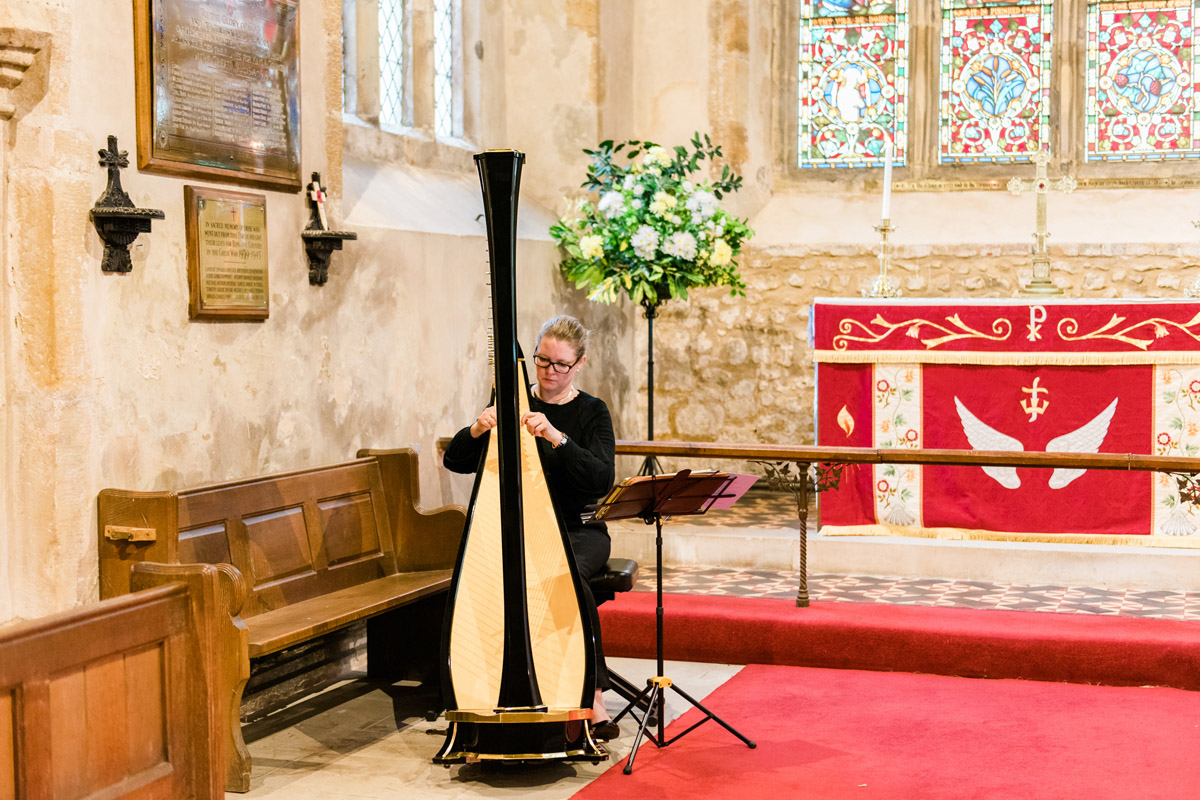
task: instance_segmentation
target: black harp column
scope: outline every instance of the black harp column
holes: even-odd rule
[[[492,263],[491,284],[494,327],[496,406],[500,496],[501,546],[504,580],[504,653],[498,704],[503,709],[544,709],[538,686],[532,653],[524,578],[525,572],[519,439],[520,393],[527,390],[521,384],[520,351],[517,338],[515,277],[517,214],[521,171],[525,155],[516,151],[488,151],[475,155],[485,205],[488,243]]]

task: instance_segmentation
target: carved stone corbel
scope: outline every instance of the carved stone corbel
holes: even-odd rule
[[[40,55],[49,48],[50,38],[48,33],[12,28],[0,28],[0,121],[12,120],[20,110],[27,110],[35,105],[45,93],[45,70],[39,70],[39,80],[27,81],[30,71],[39,60]],[[17,89],[25,84],[19,102]]]

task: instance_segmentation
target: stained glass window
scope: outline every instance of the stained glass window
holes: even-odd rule
[[[397,127],[403,125],[404,99],[404,39],[403,0],[379,0],[378,13],[379,39],[380,99],[380,123]]]
[[[940,70],[939,155],[941,163],[998,163],[1029,162],[1038,151],[1049,147],[1049,92],[1051,81],[1052,32],[1052,2],[990,2],[986,0],[943,0]]]
[[[1193,135],[1200,121],[1196,95],[1197,68],[1194,41],[1195,4],[1189,1],[1089,2],[1087,13],[1087,105],[1086,144],[1088,161],[1147,161],[1200,157]]]
[[[894,164],[905,164],[907,150],[908,0],[802,0],[800,15],[798,118],[798,166],[809,168],[860,167],[882,166],[886,141],[891,137],[895,142]]]
[[[435,69],[434,90],[435,132],[438,137],[449,137],[454,135],[454,29],[455,23],[452,0],[434,0],[434,65]]]

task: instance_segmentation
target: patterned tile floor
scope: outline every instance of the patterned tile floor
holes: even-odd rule
[[[1132,590],[1005,583],[929,578],[902,578],[881,576],[814,574],[809,576],[808,587],[810,602],[859,602],[1112,615],[1188,620],[1200,620],[1200,593],[1153,590]],[[742,570],[698,566],[668,567],[664,577],[664,592],[786,599],[795,599],[799,574],[790,571]],[[654,591],[656,577],[652,568],[644,568],[634,591]]]
[[[1188,620],[1200,620],[1200,593],[1156,590],[1111,589],[1094,587],[1041,585],[928,578],[907,578],[861,575],[810,574],[808,582],[809,599],[815,602],[861,602],[1110,615]],[[669,567],[663,578],[666,592],[791,599],[797,596],[798,572],[751,569],[743,570],[698,566]],[[788,494],[750,493],[729,510],[691,518],[688,524],[799,529],[794,503]],[[654,591],[656,578],[653,568],[644,565],[635,591]],[[815,515],[809,515],[808,530],[816,530]]]

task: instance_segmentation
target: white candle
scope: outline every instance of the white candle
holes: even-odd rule
[[[886,144],[884,152],[883,200],[882,201],[882,220],[890,220],[890,215],[892,180],[893,142],[889,140]]]

